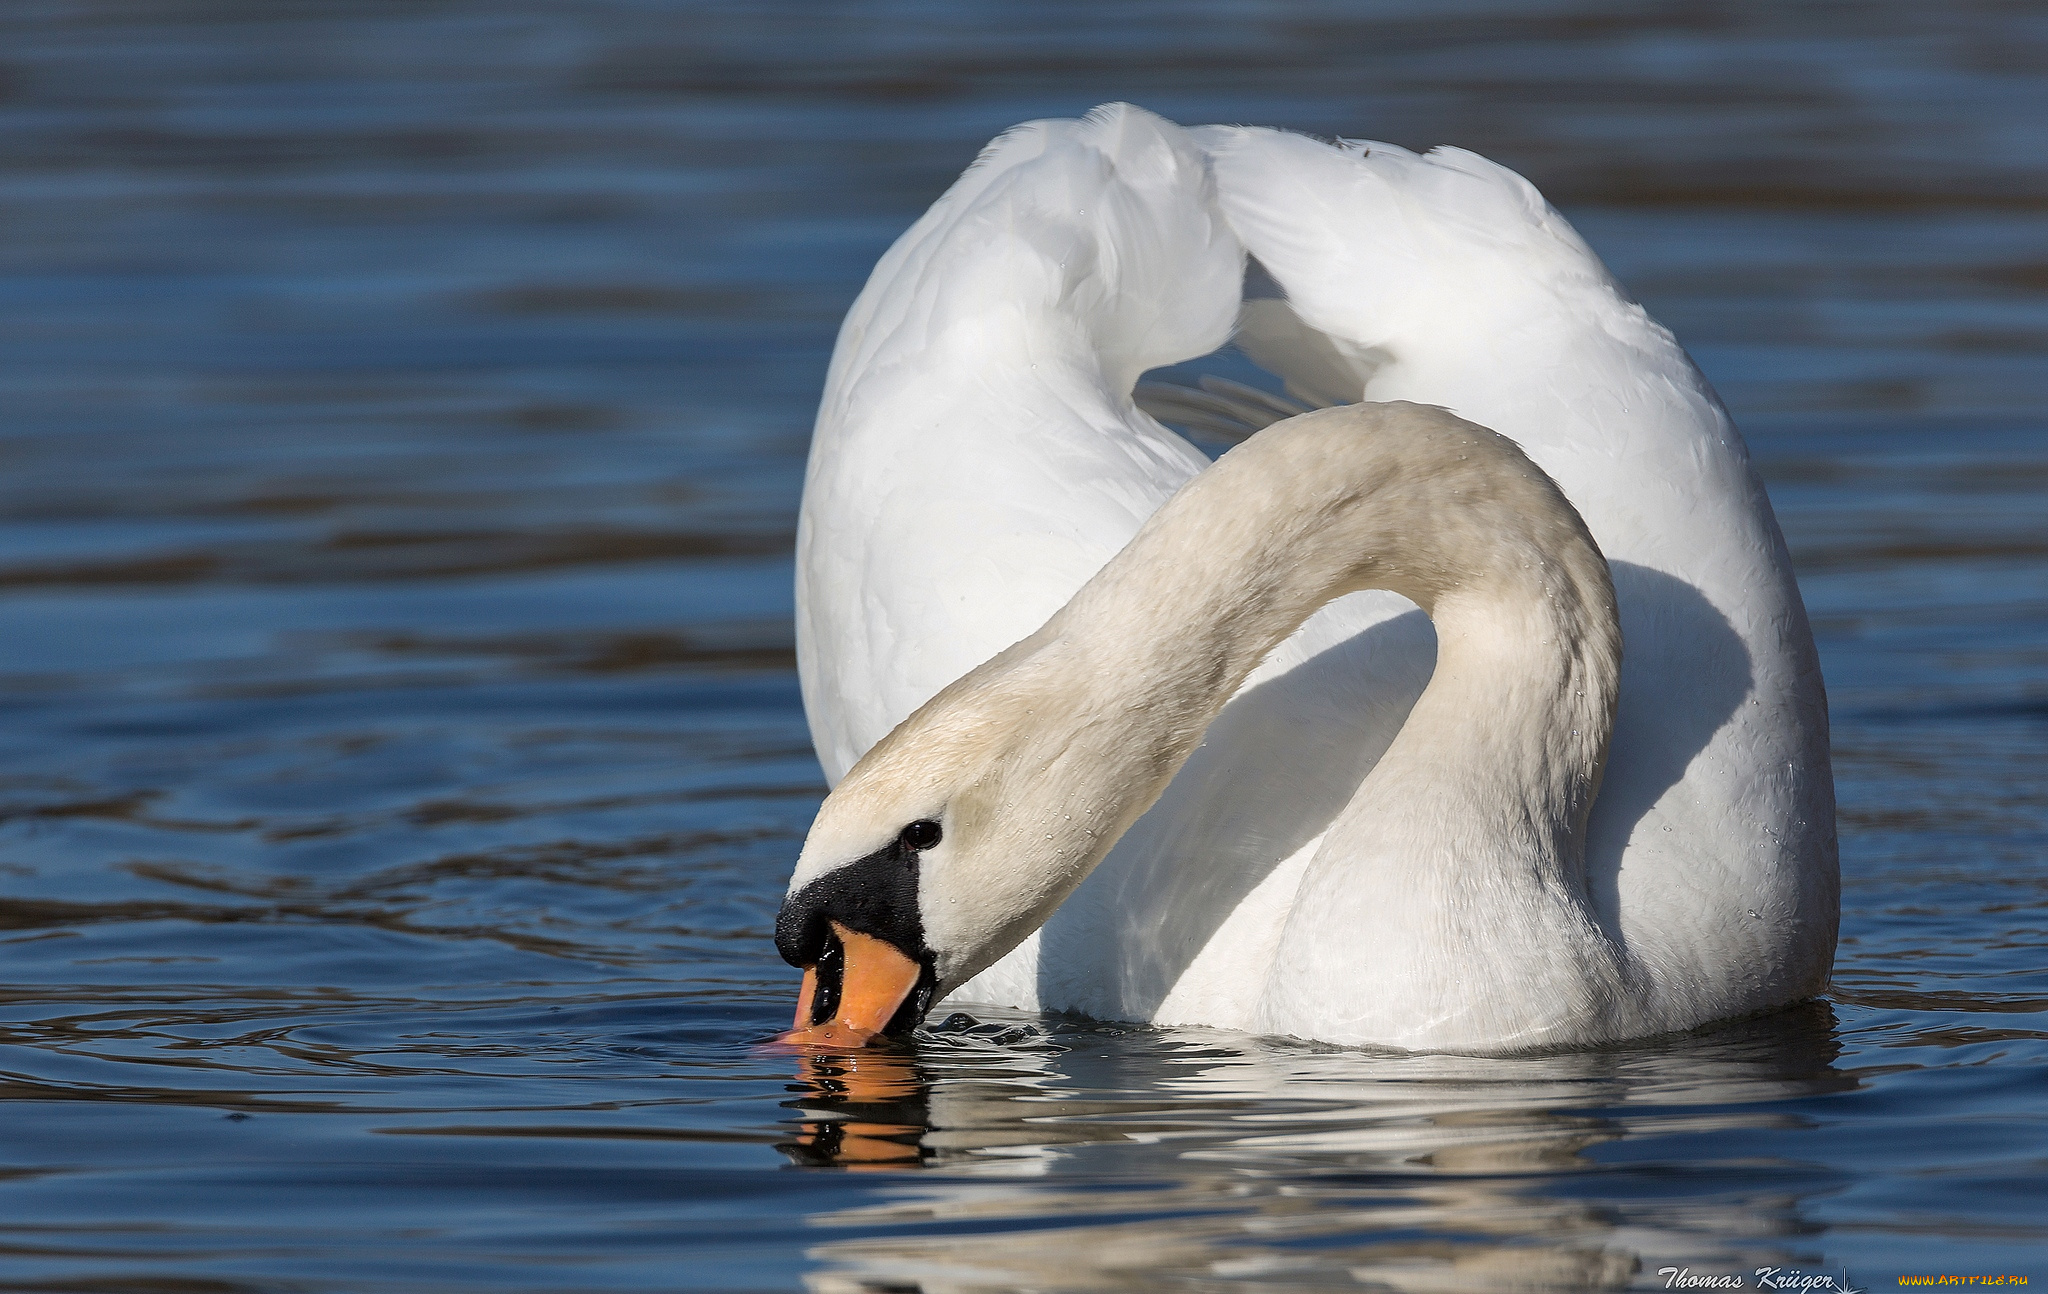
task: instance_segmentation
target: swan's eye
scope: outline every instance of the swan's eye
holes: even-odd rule
[[[907,824],[900,833],[899,839],[908,848],[921,851],[937,845],[942,837],[942,831],[939,823],[929,819],[920,819]]]

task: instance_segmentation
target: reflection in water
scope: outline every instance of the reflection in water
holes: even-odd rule
[[[1858,1080],[1840,1070],[1831,1008],[1813,1005],[1704,1033],[1603,1051],[1502,1059],[1369,1053],[1199,1030],[1115,1031],[1075,1024],[1020,1040],[1013,1025],[974,1025],[959,1016],[920,1036],[916,1050],[796,1058],[802,1133],[784,1149],[797,1162],[860,1169],[922,1169],[878,1203],[814,1213],[815,1228],[907,1229],[911,1234],[822,1242],[810,1251],[826,1268],[810,1279],[815,1291],[1141,1288],[1225,1276],[1287,1282],[1356,1279],[1404,1290],[1617,1288],[1669,1262],[1727,1271],[1796,1260],[1800,1248],[1769,1239],[1807,1232],[1804,1195],[1832,1186],[1823,1174],[1796,1188],[1764,1158],[1728,1162],[1729,1185],[1717,1198],[1668,1209],[1657,1195],[1562,1198],[1560,1179],[1644,1171],[1630,1140],[1712,1139],[1802,1126],[1779,1102],[1855,1090]],[[1114,1180],[1101,1180],[1096,1148],[1118,1148]]]
[[[911,1053],[879,1044],[872,1048],[833,1053],[807,1049],[796,1058],[798,1081],[809,1094],[801,1100],[785,1103],[814,1117],[793,1141],[778,1146],[799,1165],[867,1170],[915,1167],[930,1154],[921,1139],[932,1128],[929,1112],[929,1086]]]

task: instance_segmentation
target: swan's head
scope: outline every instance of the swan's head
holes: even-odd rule
[[[1124,792],[1138,788],[1147,804],[1158,791],[1145,776],[1123,776],[1116,753],[1131,747],[1085,717],[1085,701],[1032,683],[1062,644],[1041,637],[1018,645],[952,685],[901,724],[857,763],[826,800],[807,838],[776,925],[776,945],[786,961],[805,970],[792,1041],[856,1045],[876,1035],[908,1033],[932,1004],[1012,949],[1045,920],[1137,815]]]

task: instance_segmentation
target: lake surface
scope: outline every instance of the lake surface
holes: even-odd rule
[[[0,9],[0,1142],[0,1289],[61,1291],[1182,1290],[1665,1288],[1661,1267],[1745,1276],[1768,1265],[1886,1289],[1902,1274],[2048,1276],[2048,10],[2021,4],[751,4],[23,0]],[[822,791],[792,673],[789,552],[808,426],[837,321],[878,253],[1003,126],[1123,97],[1185,122],[1238,121],[1480,150],[1530,175],[1701,361],[1746,429],[1793,548],[1831,686],[1845,881],[1841,959],[1827,1000],[1741,1025],[1581,1054],[1498,1060],[1381,1056],[1244,1036],[988,1014],[845,1067],[760,1050],[788,1018],[795,980],[767,938],[784,880]]]

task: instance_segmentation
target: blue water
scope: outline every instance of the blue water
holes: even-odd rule
[[[2048,1276],[2048,108],[2048,12],[2032,5],[1182,4],[931,5],[21,0],[0,9],[0,1114],[0,1289],[210,1294],[249,1291],[1663,1289],[1666,1266],[1724,1275],[1774,1266],[1882,1289],[1904,1274]],[[1770,483],[1820,639],[1833,710],[1845,881],[1842,956],[1827,1000],[1766,1019],[1589,1053],[1503,1060],[1376,1056],[1281,1041],[989,1013],[845,1069],[757,1049],[788,1017],[794,980],[767,940],[783,881],[822,790],[792,675],[788,552],[809,421],[837,320],[879,252],[1001,127],[1116,97],[1192,122],[1245,121],[1480,150],[1529,174],[1694,353],[1732,405]]]

